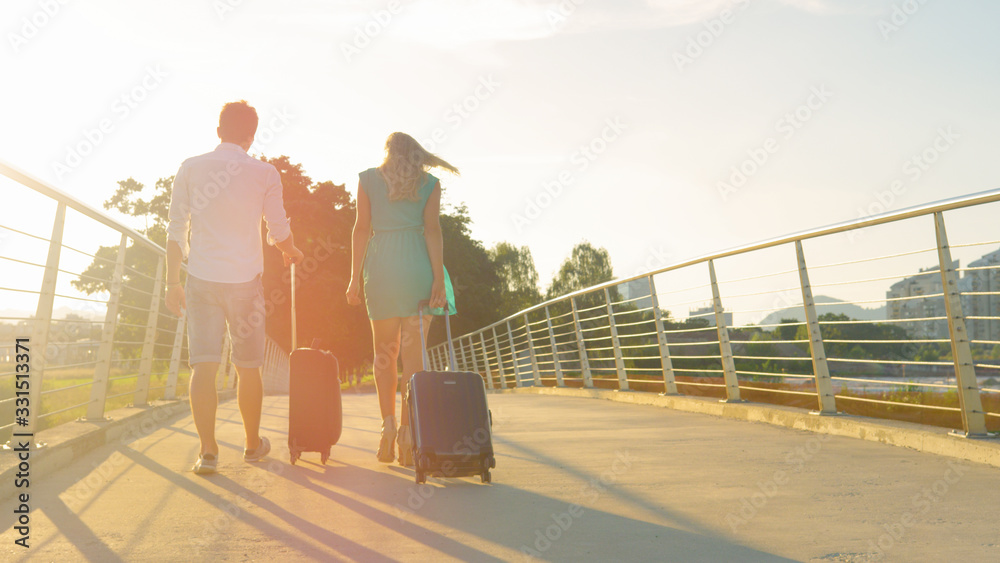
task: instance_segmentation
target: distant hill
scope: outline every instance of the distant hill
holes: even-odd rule
[[[869,309],[846,303],[842,300],[825,296],[815,296],[816,304],[827,303],[833,303],[837,305],[825,305],[817,307],[817,313],[821,315],[827,313],[844,314],[853,319],[874,321],[886,319],[886,313],[885,306]],[[782,318],[793,318],[799,321],[804,321],[804,311],[802,306],[788,308],[773,312],[762,319],[758,324],[779,324]]]

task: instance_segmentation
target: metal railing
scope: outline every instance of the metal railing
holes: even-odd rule
[[[0,286],[0,310],[12,309],[13,296],[36,295],[34,317],[0,317],[8,337],[0,343],[0,443],[9,440],[13,431],[31,433],[77,417],[88,420],[103,420],[108,410],[129,404],[140,406],[158,398],[174,399],[183,394],[187,355],[184,320],[168,313],[163,303],[165,250],[136,231],[63,192],[7,164],[0,162],[0,182],[7,203],[42,198],[41,204],[55,205],[50,228],[41,233],[0,223],[0,272],[8,272]],[[269,338],[264,370],[266,388],[287,389],[287,354]],[[86,231],[100,231],[112,253],[77,248],[87,238],[66,233],[68,215]],[[216,379],[218,389],[235,386],[236,372],[230,358],[231,342],[227,333],[222,362]],[[27,377],[18,366],[15,338],[27,338],[31,368]],[[68,318],[54,319],[55,303],[83,304],[88,309]],[[69,281],[100,283],[107,290],[87,293],[67,287]],[[26,405],[22,395],[16,395],[14,381],[28,380],[27,411],[16,410]],[[35,251],[18,249],[30,244],[35,245]],[[44,264],[31,255],[45,254]],[[92,264],[81,271],[80,259]]]
[[[1000,245],[1000,240],[981,240],[949,246],[944,216],[1000,202],[1000,190],[993,190],[789,235],[680,262],[653,271],[596,285],[544,302],[453,340],[459,365],[449,367],[444,342],[429,349],[435,370],[454,369],[482,374],[489,389],[546,385],[715,396],[730,403],[750,400],[815,408],[817,414],[831,415],[844,412],[904,419],[960,429],[966,436],[984,436],[1000,427],[1000,390],[992,377],[982,386],[977,378],[1000,375],[1000,250],[963,269],[952,259],[952,249]],[[808,267],[803,242],[820,246],[835,235],[855,236],[868,227],[911,229],[915,220],[933,221],[933,235],[927,248],[903,249],[917,238],[897,234],[876,239],[891,246],[889,253]],[[830,272],[871,271],[894,261],[923,257],[934,266],[915,272],[834,280]],[[885,297],[817,303],[814,292],[893,283]],[[867,321],[822,314],[827,306],[885,304],[887,318]],[[791,306],[801,308],[801,318],[771,323],[730,324],[733,316],[787,310]],[[753,261],[753,267],[735,268],[733,279],[721,279],[715,270],[727,260]],[[669,319],[667,311],[682,305],[709,304],[705,309],[693,311],[682,322]],[[771,308],[729,309],[723,304],[772,297]],[[1000,233],[997,223],[987,218],[980,226]],[[685,287],[674,287],[673,278],[693,280]],[[744,270],[767,267],[766,271],[749,275]],[[773,262],[787,262],[787,268],[773,268]],[[810,277],[822,276],[823,283],[812,283]],[[859,337],[861,329],[876,336]]]

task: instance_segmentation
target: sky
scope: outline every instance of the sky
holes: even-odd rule
[[[994,32],[1000,5],[994,1],[894,0],[580,0],[544,1],[486,0],[348,1],[182,0],[171,2],[16,0],[0,5],[1,159],[96,207],[113,194],[117,181],[132,177],[148,186],[174,173],[183,159],[215,148],[218,111],[228,100],[247,99],[262,117],[252,154],[287,155],[317,181],[332,181],[357,191],[356,173],[379,163],[388,133],[406,131],[461,170],[461,176],[441,175],[448,205],[468,205],[473,235],[488,247],[503,240],[532,249],[543,291],[575,244],[585,240],[609,250],[616,275],[627,276],[696,256],[785,234],[999,187],[996,159],[1000,121],[1000,36]],[[815,243],[817,262],[835,262],[932,243],[933,229],[919,220],[914,225]],[[53,208],[13,184],[0,182],[6,193],[0,221],[47,237]],[[954,226],[967,240],[1000,240],[988,213]],[[72,239],[89,249],[112,241],[80,225]],[[929,253],[900,265],[903,274],[936,262]],[[744,265],[720,266],[720,277],[739,278]],[[962,257],[965,263],[991,248]],[[7,235],[5,255],[15,255]]]

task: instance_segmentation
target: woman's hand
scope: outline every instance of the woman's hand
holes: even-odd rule
[[[357,283],[355,279],[352,278],[347,289],[346,293],[346,297],[348,304],[353,306],[360,305],[361,302],[360,297],[360,284]]]
[[[439,279],[436,278],[432,284],[430,302],[430,308],[443,308],[447,306],[447,299],[445,282],[443,278]]]

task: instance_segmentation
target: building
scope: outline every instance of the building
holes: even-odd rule
[[[969,264],[960,281],[960,290],[963,294],[962,298],[963,312],[966,317],[967,330],[972,340],[1000,341],[1000,320],[975,317],[1000,317],[1000,295],[990,295],[990,293],[1000,293],[1000,248]],[[969,292],[980,294],[985,292],[985,295],[968,295]]]
[[[900,323],[911,337],[919,339],[940,339],[949,337],[944,300],[941,295],[943,286],[939,266],[934,266],[924,269],[920,269],[918,273],[893,284],[886,293],[886,316],[888,320],[901,319],[918,319],[940,317],[940,320]],[[959,260],[954,260],[950,268],[959,268]]]

